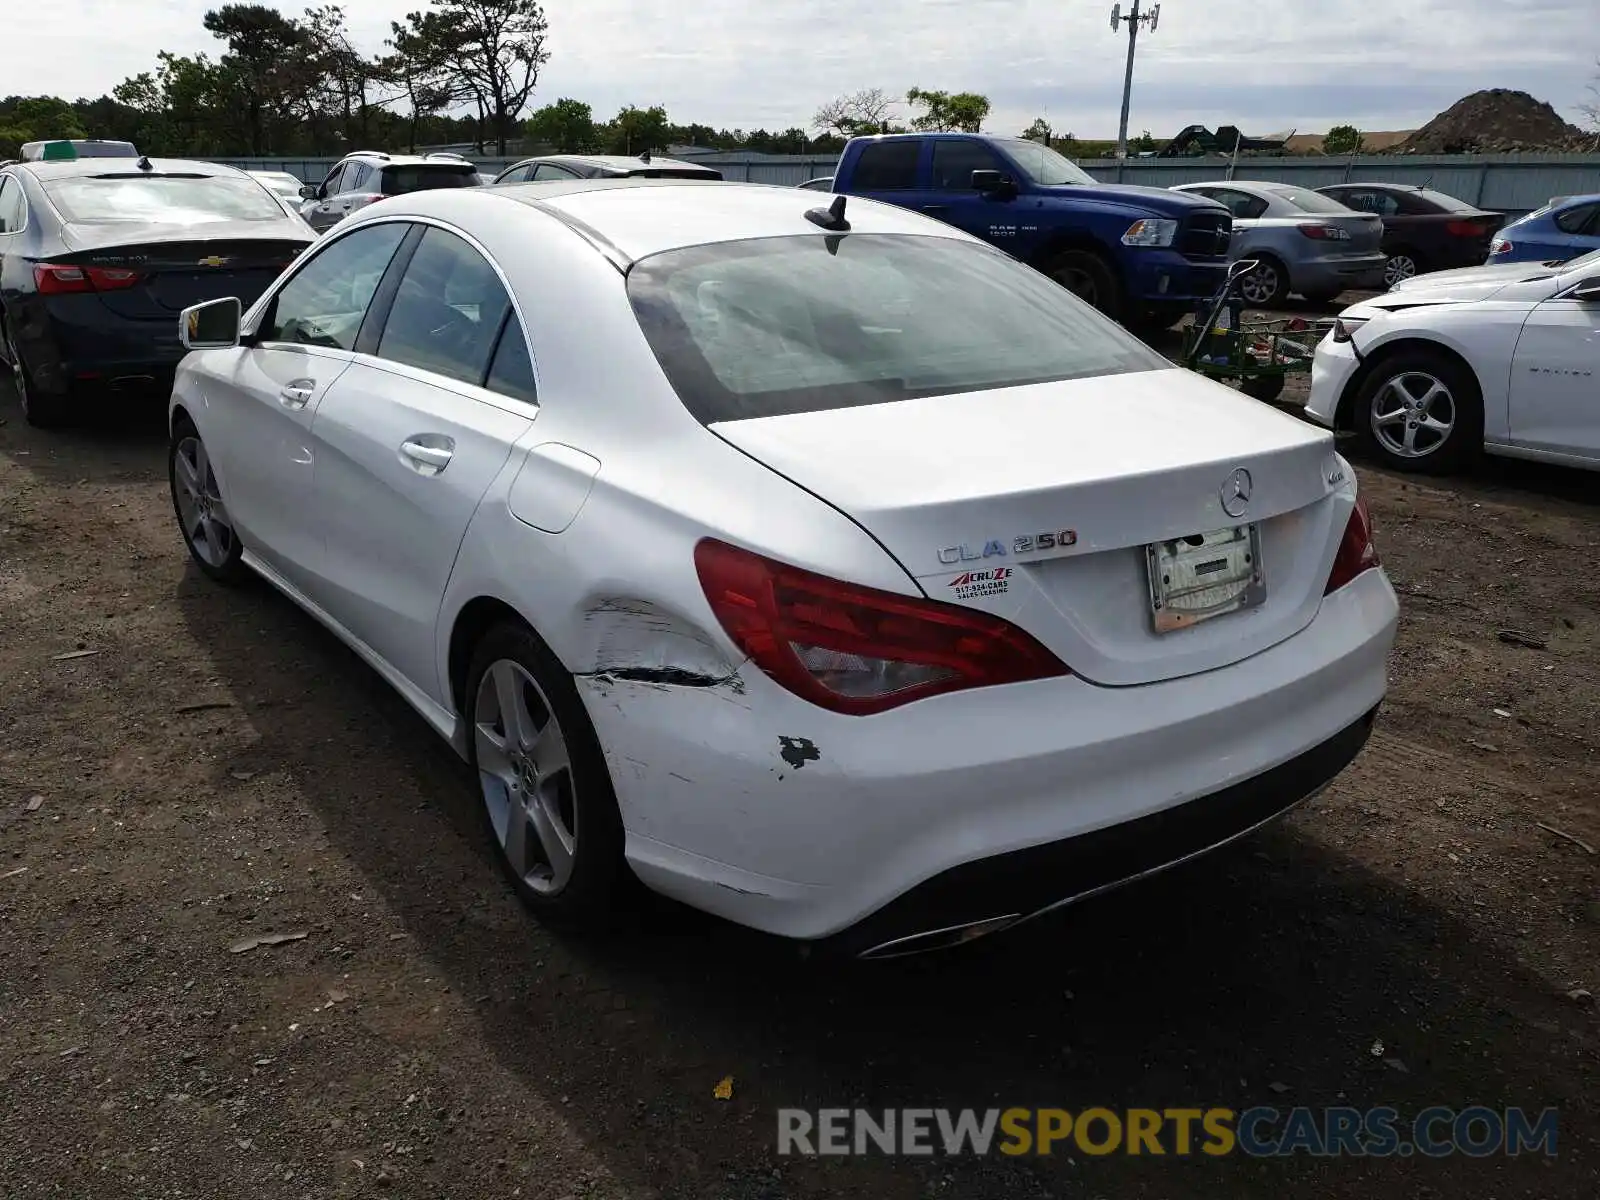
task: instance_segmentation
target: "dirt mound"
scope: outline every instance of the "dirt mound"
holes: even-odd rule
[[[1401,153],[1441,154],[1575,151],[1584,148],[1587,140],[1581,130],[1565,121],[1550,104],[1538,100],[1526,92],[1504,89],[1491,89],[1474,93],[1460,100],[1413,134],[1398,148]]]

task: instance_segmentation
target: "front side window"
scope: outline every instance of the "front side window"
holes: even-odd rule
[[[339,164],[322,183],[321,188],[325,196],[337,195],[341,188],[341,180],[347,169],[347,164]]]
[[[14,175],[0,176],[0,234],[20,232],[26,223],[26,205],[20,182]]]
[[[362,228],[335,240],[313,258],[287,282],[269,306],[259,337],[263,342],[284,342],[352,351],[368,306],[409,226],[396,222]]]
[[[1252,219],[1260,217],[1268,207],[1267,200],[1234,189],[1216,188],[1206,190],[1203,194],[1225,206],[1236,219]]]
[[[462,238],[437,228],[428,228],[404,272],[395,300],[385,321],[377,352],[379,357],[477,385],[483,384],[501,327],[511,306],[507,291],[489,262]]]
[[[525,167],[515,167],[507,171],[495,181],[504,184],[523,182],[529,179],[530,168]]]
[[[972,172],[979,170],[990,170],[1008,173],[1000,159],[984,144],[975,140],[947,139],[934,141],[933,158],[933,185],[936,190],[955,191],[973,191]]]
[[[1045,276],[986,246],[940,237],[854,234],[835,238],[805,235],[731,242],[664,252],[637,262],[627,275],[630,301],[651,347],[684,404],[702,423],[833,409],[958,392],[974,392],[1043,382],[1171,368],[1168,361]]]
[[[227,221],[283,221],[283,208],[257,182],[245,177],[189,175],[162,175],[143,173],[126,175],[70,176],[46,181],[42,185],[52,203],[68,223],[156,223],[180,225],[196,225]]]

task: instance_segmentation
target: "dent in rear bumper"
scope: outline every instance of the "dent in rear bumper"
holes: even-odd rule
[[[1232,667],[1159,684],[1105,689],[1068,678],[936,698],[871,718],[841,718],[800,702],[747,665],[740,674],[745,686],[669,687],[587,676],[578,683],[603,744],[625,822],[628,860],[649,887],[772,934],[815,940],[845,930],[930,878],[961,864],[1122,825],[1232,787],[1304,754],[1363,717],[1381,702],[1398,613],[1393,591],[1382,572],[1372,570],[1325,600],[1318,618],[1304,631]]]

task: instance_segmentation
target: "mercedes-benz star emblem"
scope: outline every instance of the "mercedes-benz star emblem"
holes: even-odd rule
[[[1239,518],[1244,515],[1249,505],[1253,488],[1253,479],[1248,469],[1238,468],[1232,472],[1222,486],[1220,494],[1222,510],[1230,517]]]

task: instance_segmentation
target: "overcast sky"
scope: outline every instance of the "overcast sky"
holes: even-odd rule
[[[899,95],[911,87],[984,92],[994,102],[991,130],[1016,133],[1037,115],[1081,137],[1115,136],[1126,42],[1109,30],[1109,4],[1094,0],[545,0],[552,54],[534,106],[566,95],[589,102],[602,120],[625,104],[664,104],[675,121],[744,128],[806,126],[819,103],[838,93],[874,86]],[[1140,42],[1130,127],[1169,136],[1188,123],[1237,124],[1257,135],[1294,127],[1310,132],[1348,121],[1366,130],[1414,128],[1471,90],[1497,86],[1527,90],[1575,120],[1600,54],[1599,0],[1349,0],[1165,0],[1158,32]],[[208,0],[5,0],[25,12],[7,19],[0,47],[0,94],[102,95],[127,76],[154,67],[157,50],[216,53],[223,47],[201,27]],[[426,0],[344,0],[351,28],[363,50],[379,51],[391,20]],[[274,5],[297,14],[305,3]]]

